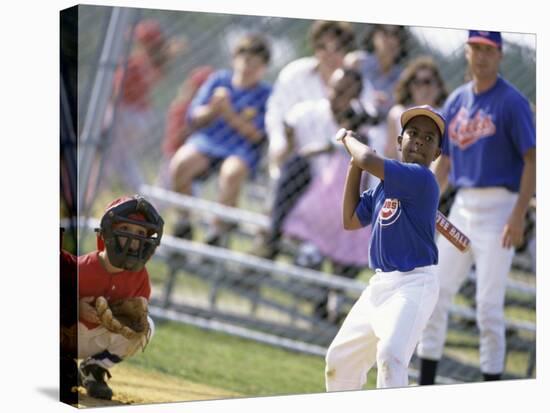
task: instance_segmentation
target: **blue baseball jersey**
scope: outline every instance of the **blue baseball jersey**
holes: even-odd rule
[[[404,272],[413,270],[414,268],[438,264],[438,252],[435,240],[435,225],[439,196],[439,189],[434,175],[429,169],[421,165],[390,160],[384,160],[384,180],[380,182],[376,188],[365,191],[361,196],[355,212],[363,227],[372,224],[372,229],[369,253],[369,260],[371,268],[386,272],[398,270]]]
[[[528,101],[514,86],[499,76],[494,86],[481,94],[475,94],[471,82],[461,86],[451,94],[444,105],[443,114],[448,122],[443,144],[443,154],[451,157],[450,183],[457,187],[490,187],[497,186],[504,187],[513,192],[518,192],[523,168],[523,156],[527,150],[535,146],[535,133],[533,117]]]
[[[234,86],[231,81],[233,72],[229,70],[221,70],[212,74],[201,87],[192,101],[187,114],[188,121],[197,107],[207,104],[212,97],[216,88],[222,87],[228,90],[232,107],[235,112],[245,114],[251,119],[258,130],[265,132],[265,120],[266,104],[271,92],[271,86],[263,81],[251,88],[243,89]],[[233,129],[224,119],[218,118],[205,127],[198,130],[188,139],[203,153],[213,158],[226,158],[232,155],[238,156],[246,162],[253,173],[260,159],[262,141],[258,143],[253,143]]]

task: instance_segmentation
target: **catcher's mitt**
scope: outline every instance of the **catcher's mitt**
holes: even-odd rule
[[[148,312],[148,303],[146,299],[142,297],[134,297],[116,301],[110,304],[105,298],[100,296],[96,300],[95,305],[101,324],[108,330],[115,333],[120,334],[129,340],[135,340],[140,339],[142,349],[144,349],[149,340],[150,332],[150,326],[147,318]]]

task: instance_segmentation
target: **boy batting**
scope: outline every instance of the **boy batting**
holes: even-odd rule
[[[402,130],[397,139],[399,149],[402,153],[402,161],[385,159],[359,141],[351,131],[342,131],[336,138],[343,143],[351,157],[345,185],[343,207],[343,221],[345,229],[356,230],[372,224],[372,232],[369,250],[370,265],[375,271],[368,286],[354,305],[327,351],[325,376],[327,391],[362,389],[368,372],[376,362],[378,370],[377,388],[408,386],[408,366],[416,345],[437,301],[439,284],[434,270],[438,260],[438,252],[434,238],[439,192],[436,180],[428,166],[440,155],[442,137],[445,130],[445,119],[428,105],[411,108],[403,113],[400,119]],[[364,170],[381,180],[377,187],[360,194],[361,175]]]

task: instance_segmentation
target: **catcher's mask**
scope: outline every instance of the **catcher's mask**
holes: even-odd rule
[[[100,225],[96,230],[100,236],[98,240],[98,250],[105,248],[110,262],[113,266],[134,272],[142,270],[145,264],[151,257],[160,243],[162,237],[164,221],[153,206],[146,199],[139,195],[131,197],[124,197],[111,202],[101,220]],[[126,223],[138,225],[146,229],[146,235],[140,235],[117,228],[118,224]]]

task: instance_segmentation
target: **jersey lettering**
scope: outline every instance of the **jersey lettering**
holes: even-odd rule
[[[479,139],[488,137],[494,135],[496,132],[496,127],[492,119],[490,114],[486,113],[481,109],[477,111],[475,115],[470,120],[467,108],[462,107],[449,123],[448,129],[449,137],[452,142],[463,150],[478,141]]]
[[[378,218],[379,216],[380,225],[385,226],[391,225],[396,222],[399,217],[401,213],[400,201],[397,199],[385,199],[383,206],[380,210]]]

